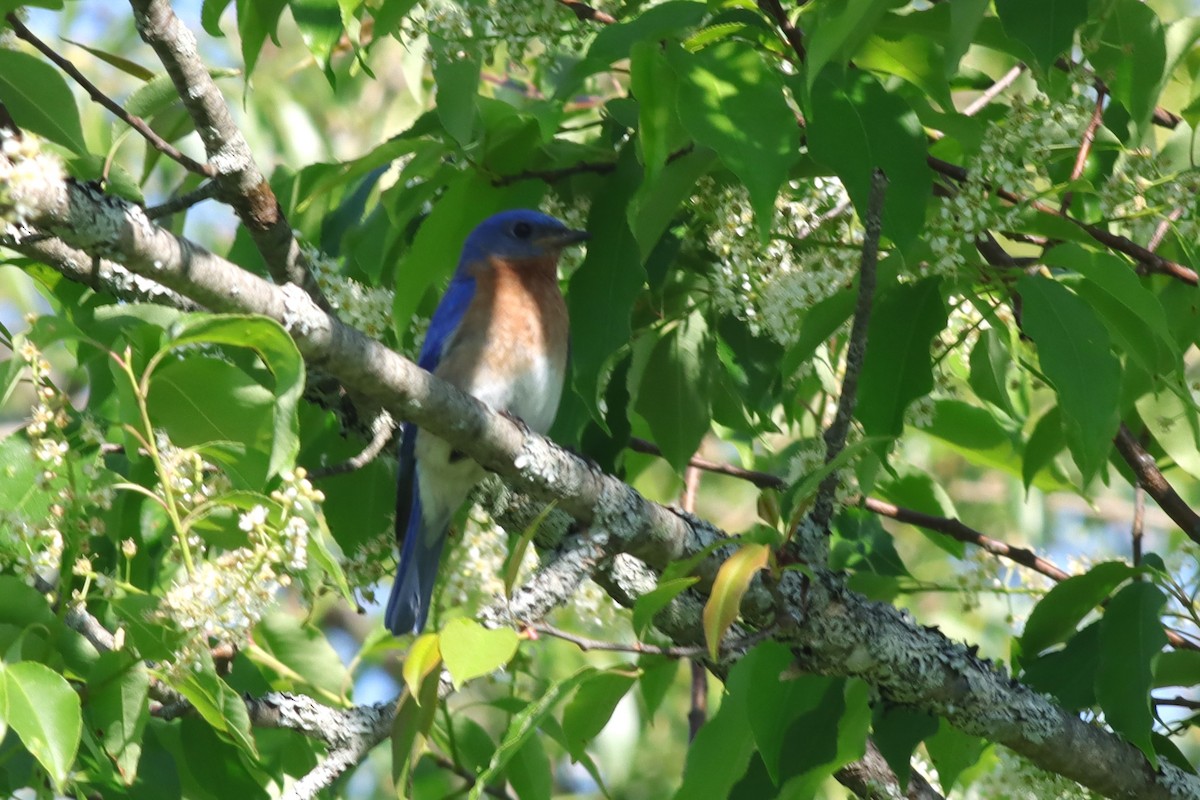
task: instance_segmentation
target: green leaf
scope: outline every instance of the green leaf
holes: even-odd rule
[[[1001,334],[994,329],[988,329],[980,332],[978,339],[969,356],[969,384],[978,397],[994,405],[1011,416],[1017,416],[1007,390],[1007,374],[1012,360],[1004,339]]]
[[[28,752],[37,759],[61,793],[74,763],[82,732],[82,717],[79,697],[63,677],[45,665],[35,662],[26,661],[13,664],[0,663],[0,720],[15,732]]]
[[[901,468],[901,472],[893,479],[878,484],[878,492],[885,499],[900,506],[934,516],[952,519],[958,518],[957,510],[947,492],[931,475],[913,467]],[[957,558],[963,558],[965,554],[965,544],[946,535],[918,527],[919,531],[934,544]]]
[[[936,734],[925,739],[925,746],[931,760],[938,773],[939,782],[944,792],[950,793],[957,779],[963,772],[977,763],[988,745],[986,740],[960,732],[943,719],[940,723]]]
[[[766,544],[744,544],[726,560],[719,569],[703,611],[703,624],[706,642],[710,658],[716,662],[722,638],[739,614],[741,601],[756,573],[767,567],[770,557],[770,549]]]
[[[869,37],[854,55],[853,59],[856,67],[897,76],[907,81],[923,92],[943,110],[953,110],[954,106],[946,76],[942,51],[928,34],[923,32],[898,30],[890,31],[880,30],[877,34]]]
[[[680,121],[676,106],[679,80],[658,41],[643,40],[633,43],[630,54],[630,87],[638,103],[638,144],[645,170],[645,183],[652,183],[666,164],[669,155],[686,142],[686,134]]]
[[[677,217],[683,204],[693,196],[698,180],[710,171],[716,160],[716,154],[706,148],[700,148],[673,160],[653,176],[648,174],[629,203],[627,212],[630,228],[637,242],[642,259],[648,261],[663,238],[663,234]]]
[[[1195,478],[1200,476],[1200,443],[1197,438],[1197,429],[1200,425],[1197,419],[1197,409],[1189,396],[1186,401],[1180,397],[1181,392],[1161,392],[1144,394],[1136,400],[1136,407],[1139,415],[1156,442],[1177,466]]]
[[[445,129],[461,146],[466,147],[475,139],[478,115],[476,99],[480,77],[481,61],[475,53],[455,54],[438,52],[432,68],[437,90],[436,112]]]
[[[508,663],[516,652],[519,642],[517,634],[508,628],[489,630],[469,618],[456,618],[449,622],[440,633],[439,645],[442,657],[456,689],[473,678],[488,674]]]
[[[343,32],[341,14],[337,0],[290,0],[290,9],[306,46],[312,54],[320,68],[326,71],[327,76],[332,76],[330,69],[330,55],[340,39]]]
[[[420,688],[428,676],[441,665],[442,661],[439,643],[439,635],[430,633],[424,633],[417,637],[411,644],[403,662],[402,675],[409,692],[419,700]]]
[[[1022,658],[1021,681],[1034,689],[1052,695],[1066,710],[1077,711],[1094,706],[1096,702],[1094,685],[1100,650],[1100,624],[1098,620],[1087,626],[1068,639],[1064,647],[1032,659]]]
[[[35,57],[16,50],[0,48],[0,100],[20,128],[46,138],[78,154],[88,153],[81,126],[79,112],[73,96],[64,79],[54,67]]]
[[[643,654],[638,658],[638,665],[641,671],[639,679],[639,689],[645,705],[645,718],[648,723],[652,721],[679,673],[679,661],[659,655]]]
[[[1168,642],[1160,617],[1166,598],[1162,591],[1148,581],[1130,583],[1113,597],[1106,608],[1100,624],[1100,655],[1095,684],[1097,700],[1104,712],[1106,722],[1116,731],[1142,751],[1152,766],[1157,766],[1157,757],[1150,735],[1154,719],[1150,696],[1153,679],[1153,660]]]
[[[1076,28],[1084,23],[1088,16],[1088,0],[1002,0],[996,4],[997,12],[1006,34],[1028,47],[1043,73],[1052,67],[1056,58],[1072,46]]]
[[[236,0],[239,35],[241,39],[241,48],[245,66],[245,74],[248,81],[252,73],[262,47],[268,35],[278,44],[276,30],[279,17],[287,4],[287,0]]]
[[[148,695],[149,687],[149,674],[143,661],[125,649],[100,654],[98,661],[88,676],[87,689],[87,704],[84,709],[90,729],[97,732],[104,750],[112,760],[121,781],[127,786],[132,785],[137,775],[137,769],[142,750],[142,740],[149,717]]]
[[[1024,302],[1023,329],[1037,344],[1039,361],[1044,372],[1057,391],[1068,444],[1086,483],[1097,474],[1107,459],[1119,423],[1120,365],[1110,351],[1108,333],[1089,306],[1057,282],[1043,277],[1026,275],[1019,280],[1017,286]]]
[[[234,744],[244,753],[252,758],[257,757],[257,750],[245,704],[240,695],[224,680],[217,675],[211,658],[206,651],[202,651],[200,667],[187,672],[182,677],[172,682],[172,686],[177,690],[192,704],[203,719],[226,740]]]
[[[1138,0],[1116,0],[1110,4],[1099,34],[1099,45],[1088,59],[1112,92],[1112,97],[1123,105],[1130,115],[1135,133],[1146,130],[1160,95],[1159,87],[1164,78],[1167,56],[1166,35],[1161,22],[1153,9]],[[1083,0],[1074,0],[1080,5],[1087,5]],[[1025,0],[1032,4],[1038,0]]]
[[[63,41],[82,49],[99,59],[134,77],[147,82],[156,74],[151,70],[125,57],[83,44],[62,36]]]
[[[873,31],[877,22],[892,3],[888,0],[848,0],[840,3],[824,3],[819,5],[815,23],[807,35],[805,64],[807,73],[808,88],[811,89],[826,65],[832,62],[847,62],[860,45]]]
[[[519,800],[550,800],[554,783],[549,760],[539,737],[531,736],[515,751],[507,766],[506,776]]]
[[[717,711],[700,729],[688,750],[682,785],[675,795],[675,800],[703,800],[728,797],[733,786],[745,771],[756,746],[749,720],[749,697],[754,678],[754,652],[760,648],[769,649],[779,646],[769,641],[753,649],[734,665],[725,684],[725,691]]]
[[[484,795],[486,788],[496,780],[516,753],[538,730],[538,726],[543,722],[560,700],[583,682],[593,679],[598,673],[592,667],[585,667],[565,680],[553,683],[536,699],[514,715],[502,740],[487,768],[478,775],[468,795],[468,800],[480,800]]]
[[[874,741],[894,772],[902,791],[907,788],[911,770],[912,753],[920,743],[935,733],[938,727],[938,719],[922,711],[902,706],[879,706],[876,711],[872,732]]]
[[[171,330],[171,339],[168,346],[173,348],[197,343],[215,343],[247,348],[255,351],[274,377],[273,437],[270,448],[269,476],[273,476],[293,464],[299,449],[297,406],[305,385],[304,361],[291,337],[278,322],[266,317],[228,314],[222,315],[193,314],[188,316],[181,325]]]
[[[202,720],[193,715],[187,715],[179,722],[179,753],[176,763],[192,785],[182,793],[186,797],[234,797],[246,800],[267,800],[268,795],[262,784],[266,782],[261,772],[253,772],[248,762],[229,741]]]
[[[1161,654],[1154,663],[1154,684],[1156,688],[1169,686],[1188,687],[1200,684],[1200,651],[1190,650],[1174,650]]]
[[[637,677],[636,673],[626,669],[622,671],[610,669],[581,684],[563,711],[562,724],[568,749],[574,759],[578,759],[584,754],[586,745],[600,733],[608,722],[617,705],[633,686]]]
[[[432,727],[438,706],[439,672],[431,669],[421,684],[419,694],[405,690],[401,695],[392,729],[391,743],[392,751],[392,771],[393,783],[397,786],[407,786],[407,777],[416,753],[422,746]]]
[[[932,193],[932,174],[927,165],[926,137],[915,112],[899,94],[888,90],[871,75],[861,70],[823,77],[812,86],[806,129],[809,150],[814,160],[831,168],[843,182],[860,218],[865,218],[868,210],[871,176],[876,168],[883,169],[889,181],[883,205],[882,233],[902,248],[911,244],[923,228],[926,208]]]
[[[640,13],[603,28],[595,37],[584,60],[576,66],[571,77],[560,89],[560,97],[578,88],[580,82],[589,75],[610,66],[613,62],[630,57],[633,46],[639,42],[656,41],[669,38],[680,38],[692,27],[700,23],[707,13],[707,3],[687,0],[670,0],[646,9]]]
[[[294,688],[312,694],[314,689],[326,703],[335,703],[344,699],[347,690],[352,684],[351,678],[337,653],[321,631],[310,625],[304,625],[293,615],[276,610],[264,617],[254,628],[253,647],[274,658],[278,665],[267,662],[265,666],[271,670],[279,666],[286,668],[281,674],[290,689]]]
[[[930,349],[932,338],[944,328],[947,320],[946,306],[941,294],[940,280],[932,277],[913,284],[894,284],[889,291],[877,298],[869,323],[866,353],[861,374],[855,413],[868,435],[896,436],[902,432],[905,411],[912,401],[930,392],[933,387]]]
[[[652,623],[655,616],[680,594],[699,581],[699,577],[687,577],[673,580],[661,581],[655,589],[642,595],[635,601],[632,614],[632,621],[635,634],[639,637],[643,637]]]
[[[1039,418],[1025,445],[1022,460],[1022,478],[1026,490],[1032,485],[1038,473],[1053,463],[1055,456],[1062,451],[1066,444],[1060,409],[1057,404]]]
[[[1075,285],[1075,291],[1101,315],[1122,350],[1130,355],[1148,373],[1170,372],[1178,362],[1179,353],[1167,323],[1165,311],[1159,299],[1142,284],[1132,265],[1115,255],[1087,250],[1071,242],[1054,248],[1044,257],[1046,265],[1063,267],[1083,275],[1085,280]]]
[[[679,120],[695,140],[715,151],[721,160],[748,189],[760,235],[765,240],[771,228],[776,196],[798,154],[800,132],[796,117],[787,104],[778,70],[766,63],[760,51],[741,41],[727,41],[692,54],[677,46],[668,46],[667,57],[679,76],[678,99]]]
[[[568,300],[572,331],[571,367],[573,384],[596,420],[603,425],[603,415],[599,410],[599,394],[603,387],[601,381],[610,358],[620,349],[628,346],[632,337],[631,312],[635,299],[644,287],[646,277],[636,241],[627,221],[627,207],[642,178],[634,147],[626,146],[621,152],[614,172],[596,190],[586,226],[591,234],[584,262],[570,278]]]
[[[232,0],[203,0],[201,11],[201,23],[204,30],[210,35],[217,38],[225,36],[218,23],[224,11]]]
[[[262,486],[267,477],[268,465],[262,455],[270,451],[274,398],[271,392],[236,366],[220,358],[194,355],[186,359],[165,364],[153,372],[147,403],[153,425],[166,431],[172,442],[185,448],[219,442],[234,442],[245,446],[245,455],[227,466],[238,487],[248,488]]]
[[[1116,587],[1134,574],[1136,569],[1120,562],[1105,562],[1095,566],[1085,574],[1072,577],[1054,586],[1038,603],[1031,612],[1020,640],[1020,652],[1023,658],[1030,658],[1051,646],[1066,639],[1085,616],[1096,608]]]
[[[679,472],[683,471],[711,426],[710,382],[713,357],[711,341],[703,315],[697,310],[664,334],[651,351],[642,377],[636,408],[649,425],[656,443],[669,463]]]
[[[949,15],[948,34],[945,42],[944,64],[947,77],[951,77],[957,73],[960,60],[974,41],[976,32],[990,5],[990,0],[957,0],[949,5]]]

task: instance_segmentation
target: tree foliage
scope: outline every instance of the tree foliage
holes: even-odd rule
[[[0,306],[0,405],[8,422],[0,456],[0,788],[119,798],[400,795],[814,798],[1068,795],[1200,797],[1193,709],[1199,679],[1200,408],[1195,381],[1200,325],[1196,136],[1200,115],[1200,21],[1173,0],[957,0],[942,2],[539,0],[303,0],[97,3],[0,1],[0,285],[14,302]],[[464,400],[350,329],[411,357],[469,230],[498,209],[536,206],[592,233],[585,256],[563,263],[572,339],[569,382],[550,438],[591,460],[586,463]],[[395,467],[387,445],[397,417],[418,421],[499,474],[461,519],[427,634],[395,640],[379,626],[376,595],[391,571]],[[715,676],[714,707],[688,747],[687,714],[705,714],[704,674]],[[699,664],[689,700],[680,659]]]

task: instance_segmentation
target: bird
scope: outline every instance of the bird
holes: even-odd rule
[[[550,215],[528,209],[502,211],[482,221],[465,239],[458,265],[432,318],[418,360],[418,365],[535,431],[545,434],[555,419],[566,372],[568,353],[568,312],[558,284],[558,261],[563,249],[587,240],[589,233],[571,228]],[[443,440],[409,422],[401,429],[395,526],[400,559],[385,613],[385,626],[396,636],[422,632],[427,620],[439,564],[452,517],[484,474],[482,468]]]

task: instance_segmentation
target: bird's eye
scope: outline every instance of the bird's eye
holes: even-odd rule
[[[513,225],[512,232],[514,236],[520,239],[526,239],[530,237],[533,230],[531,225],[526,222],[518,222]]]

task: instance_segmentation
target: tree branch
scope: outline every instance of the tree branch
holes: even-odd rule
[[[106,95],[75,67],[73,63],[47,45],[27,28],[14,13],[10,13],[4,18],[19,38],[29,43],[82,87],[92,99],[134,129],[157,150],[192,172],[208,177],[214,176],[215,171],[211,165],[198,162],[185,154],[158,135],[144,119],[128,112],[119,104]]]
[[[1181,529],[1193,541],[1200,543],[1200,516],[1183,500],[1163,474],[1151,456],[1123,422],[1114,440],[1116,449],[1134,473],[1137,483]]]
[[[859,274],[859,289],[847,347],[846,366],[835,416],[833,421],[824,433],[826,449],[825,464],[829,465],[840,455],[845,446],[854,409],[857,402],[858,382],[866,352],[866,342],[875,286],[879,242],[881,234],[883,206],[888,180],[883,170],[876,168],[872,175]],[[818,532],[825,535],[832,518],[839,475],[833,470],[820,484],[814,503],[812,520]]]
[[[562,5],[570,9],[580,21],[589,22],[594,22],[606,25],[613,24],[618,21],[610,15],[591,6],[581,0],[556,0]]]
[[[257,167],[248,144],[233,120],[224,99],[199,54],[195,37],[175,14],[167,0],[130,0],[139,34],[155,51],[170,77],[203,142],[221,199],[231,205],[248,230],[276,283],[292,283],[304,289],[323,310],[331,311],[269,183]]]

